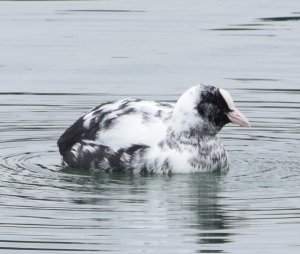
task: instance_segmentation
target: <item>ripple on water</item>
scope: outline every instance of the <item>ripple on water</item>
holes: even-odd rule
[[[299,139],[297,91],[280,90],[276,91],[248,90],[238,89],[233,91],[234,97],[246,98],[246,92],[248,100],[237,100],[237,105],[251,120],[253,127],[249,129],[227,126],[221,134],[230,156],[231,166],[229,173],[225,175],[204,174],[167,176],[151,176],[145,177],[120,174],[110,175],[71,169],[62,170],[56,144],[57,137],[63,132],[64,128],[91,107],[99,103],[99,97],[88,94],[79,97],[83,103],[77,101],[78,95],[63,95],[65,104],[59,105],[52,95],[35,95],[35,103],[17,105],[10,102],[5,106],[16,116],[14,123],[7,119],[6,126],[2,126],[1,169],[1,213],[0,224],[4,237],[2,241],[5,250],[61,252],[94,252],[100,249],[104,251],[131,253],[133,247],[138,250],[145,250],[145,246],[151,246],[152,252],[165,250],[167,252],[186,249],[202,252],[222,253],[239,239],[243,243],[243,234],[254,229],[270,227],[274,229],[274,238],[278,235],[281,228],[299,222],[299,160],[297,147]],[[24,107],[35,116],[31,120],[25,114],[18,114],[24,111]],[[38,99],[48,101],[48,105],[39,103]],[[255,237],[247,236],[257,242]],[[46,119],[49,112],[51,119]],[[106,100],[104,94],[102,100]]]

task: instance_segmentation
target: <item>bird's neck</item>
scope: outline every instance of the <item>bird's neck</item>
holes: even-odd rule
[[[176,145],[184,145],[199,146],[201,143],[206,142],[213,139],[216,139],[216,134],[215,132],[211,132],[205,129],[193,128],[192,128],[185,130],[180,130],[182,131],[175,130],[170,127],[168,128],[166,139],[166,144],[171,148]]]
[[[221,130],[215,126],[211,123],[207,121],[205,121],[199,117],[195,116],[196,117],[191,117],[181,118],[182,120],[179,118],[173,119],[173,120],[167,131],[167,135],[170,137],[174,137],[176,139],[197,139],[202,140],[200,139],[210,138],[217,135],[216,134]]]

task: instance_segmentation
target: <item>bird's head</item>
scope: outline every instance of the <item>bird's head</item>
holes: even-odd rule
[[[227,124],[231,122],[243,127],[250,127],[250,123],[247,119],[235,106],[232,98],[228,91],[208,85],[197,85],[186,91],[178,100],[175,106],[173,114],[173,129],[175,132],[190,131],[195,131],[200,134],[207,135],[214,135],[222,129]]]

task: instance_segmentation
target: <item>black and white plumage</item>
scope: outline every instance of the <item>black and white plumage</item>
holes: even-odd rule
[[[179,173],[224,171],[228,169],[228,159],[226,150],[216,135],[226,123],[233,122],[245,127],[250,127],[249,123],[245,116],[237,110],[229,93],[225,90],[206,85],[196,85],[185,92],[175,104],[133,99],[125,99],[114,102],[105,103],[96,107],[80,118],[64,132],[58,141],[59,150],[65,163],[71,167],[93,169],[101,169],[109,172],[116,171],[159,173]]]

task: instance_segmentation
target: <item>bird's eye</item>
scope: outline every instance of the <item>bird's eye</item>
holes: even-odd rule
[[[210,103],[211,101],[211,97],[208,93],[207,95],[203,96],[201,102],[204,103]]]
[[[204,97],[204,98],[203,102],[208,103],[209,101],[209,97],[208,96]]]

